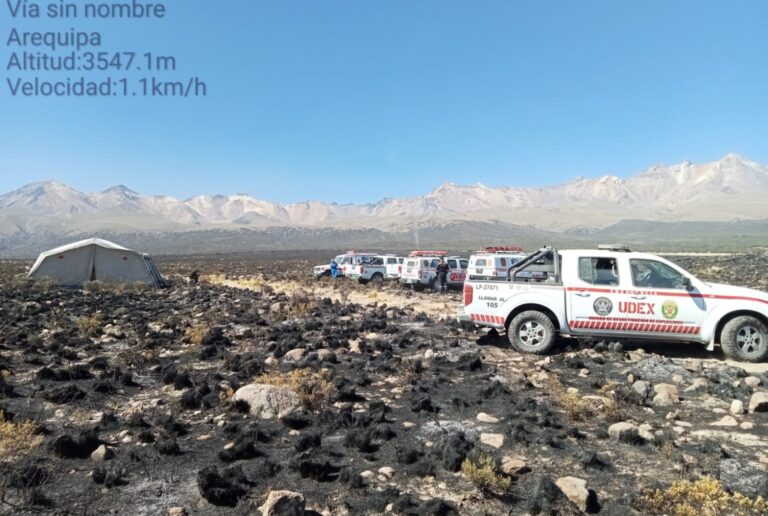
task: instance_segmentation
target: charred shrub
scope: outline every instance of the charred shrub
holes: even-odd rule
[[[95,483],[109,488],[122,485],[127,484],[125,476],[125,470],[116,465],[110,465],[106,466],[99,466],[94,469],[92,473],[92,478]]]
[[[442,466],[447,470],[453,472],[459,471],[463,462],[467,455],[474,448],[474,443],[468,440],[462,432],[448,434],[441,439],[438,444],[433,450],[439,459]]]
[[[73,437],[67,434],[62,435],[54,439],[49,445],[51,450],[56,456],[64,458],[88,458],[93,451],[102,443],[98,438],[94,430],[80,432],[77,436]]]
[[[74,385],[68,385],[48,390],[43,393],[43,398],[53,403],[60,404],[68,404],[86,397],[86,393]]]
[[[232,507],[236,506],[240,498],[246,495],[249,483],[241,467],[235,466],[220,470],[214,466],[209,466],[199,471],[197,479],[200,494],[211,504]]]

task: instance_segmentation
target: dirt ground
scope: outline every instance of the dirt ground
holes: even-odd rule
[[[0,433],[0,514],[167,514],[252,514],[280,489],[299,493],[307,514],[680,514],[708,495],[717,502],[718,514],[761,514],[768,489],[768,415],[749,406],[768,389],[768,364],[736,364],[700,346],[664,343],[614,343],[562,341],[551,357],[520,355],[511,350],[504,335],[460,326],[452,319],[461,302],[461,293],[412,292],[395,284],[361,285],[349,281],[311,278],[312,260],[268,260],[240,257],[163,258],[159,265],[172,284],[166,289],[117,288],[94,284],[81,289],[60,289],[19,279],[27,263],[0,262]],[[680,256],[675,259],[704,279],[766,289],[765,256]],[[187,285],[186,276],[196,268],[203,275],[199,286]],[[716,481],[717,492],[702,494],[702,479]]]

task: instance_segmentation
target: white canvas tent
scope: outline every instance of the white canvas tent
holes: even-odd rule
[[[63,286],[74,286],[81,285],[89,281],[101,281],[109,283],[141,283],[158,287],[163,286],[164,281],[150,256],[130,250],[111,242],[97,238],[91,238],[63,246],[41,253],[28,274],[29,278],[45,278]]]

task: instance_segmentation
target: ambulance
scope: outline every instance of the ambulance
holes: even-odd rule
[[[338,272],[339,276],[343,276],[352,269],[353,266],[359,264],[362,260],[377,256],[377,253],[369,252],[361,252],[350,250],[343,254],[335,257],[332,259],[338,264]],[[331,275],[330,264],[330,259],[328,264],[317,265],[313,267],[313,275],[317,278],[323,277]]]
[[[447,251],[417,250],[412,252],[405,258],[400,279],[400,283],[407,286],[411,286],[414,290],[420,291],[427,287],[433,290],[437,288],[437,277],[436,268],[441,258],[445,260],[450,270],[446,280],[449,288],[460,288],[464,283],[467,274],[468,260],[458,256],[447,256]]]
[[[608,245],[596,249],[564,250],[544,247],[515,264],[504,281],[469,278],[464,285],[464,305],[457,315],[460,322],[504,330],[511,345],[522,353],[545,354],[553,348],[557,336],[581,338],[603,338],[615,340],[646,340],[679,341],[708,344],[711,350],[719,343],[727,357],[743,361],[758,362],[768,359],[768,293],[752,289],[702,281],[672,262],[653,254],[633,252],[626,247]]]
[[[467,275],[471,278],[476,279],[505,280],[509,271],[513,265],[527,256],[521,247],[513,246],[494,246],[483,248],[476,253],[470,256]]]

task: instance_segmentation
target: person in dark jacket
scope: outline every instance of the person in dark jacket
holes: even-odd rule
[[[330,267],[331,277],[333,278],[337,278],[338,276],[338,265],[334,258],[332,259],[330,263]]]
[[[191,285],[197,285],[199,280],[199,272],[198,270],[194,270],[189,276],[189,280]]]
[[[436,270],[438,283],[438,290],[442,292],[447,292],[447,276],[449,272],[449,268],[445,261],[441,258],[435,270]]]

